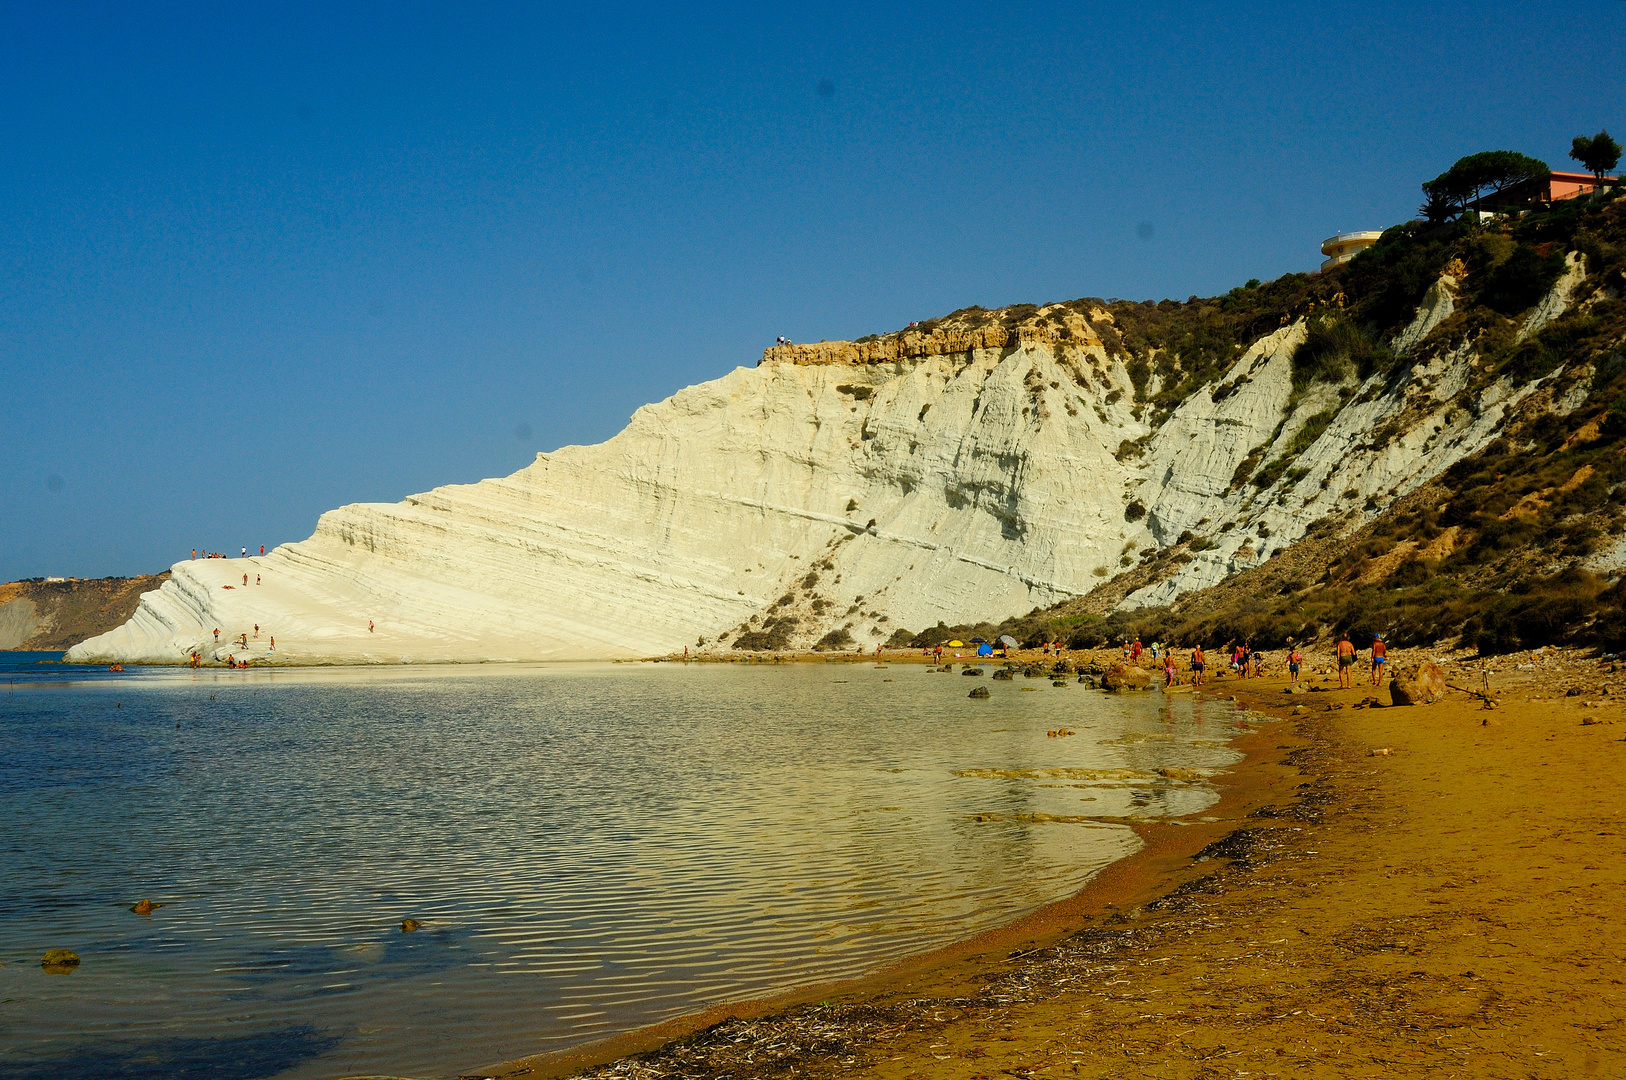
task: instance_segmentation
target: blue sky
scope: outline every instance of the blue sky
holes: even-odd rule
[[[1321,238],[1412,217],[1421,182],[1478,149],[1519,149],[1563,169],[1571,136],[1607,127],[1626,137],[1621,0],[1563,4],[892,4],[659,7],[634,4],[6,5],[0,32],[0,577],[156,572],[197,547],[228,551],[307,537],[322,510],[512,472],[539,450],[609,438],[638,405],[756,360],[778,334],[811,341],[885,331],[958,308],[1098,296],[1182,298],[1317,265]]]

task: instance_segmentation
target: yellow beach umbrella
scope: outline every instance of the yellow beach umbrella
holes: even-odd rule
[[[948,643],[949,647],[964,647],[963,642],[957,640],[953,640]]]

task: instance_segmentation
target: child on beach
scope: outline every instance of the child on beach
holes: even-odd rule
[[[1172,652],[1165,655],[1163,659],[1163,671],[1165,679],[1165,689],[1166,691],[1174,686],[1176,681],[1176,673],[1175,664]]]
[[[1264,656],[1262,652],[1258,651],[1253,651],[1252,655],[1253,661],[1253,674],[1255,678],[1263,677]]]

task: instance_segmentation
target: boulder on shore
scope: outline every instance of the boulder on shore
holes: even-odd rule
[[[1101,677],[1101,684],[1104,689],[1116,691],[1128,689],[1143,689],[1151,683],[1150,673],[1138,667],[1120,663],[1113,666]]]
[[[1424,661],[1417,665],[1397,671],[1390,684],[1391,701],[1395,706],[1431,704],[1444,699],[1448,693],[1443,670],[1434,661]]]

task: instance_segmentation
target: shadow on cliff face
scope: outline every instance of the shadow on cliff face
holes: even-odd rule
[[[275,1075],[325,1054],[340,1042],[339,1038],[302,1026],[227,1038],[170,1038],[108,1046],[80,1047],[53,1058],[6,1061],[0,1069],[8,1080],[254,1080]]]

